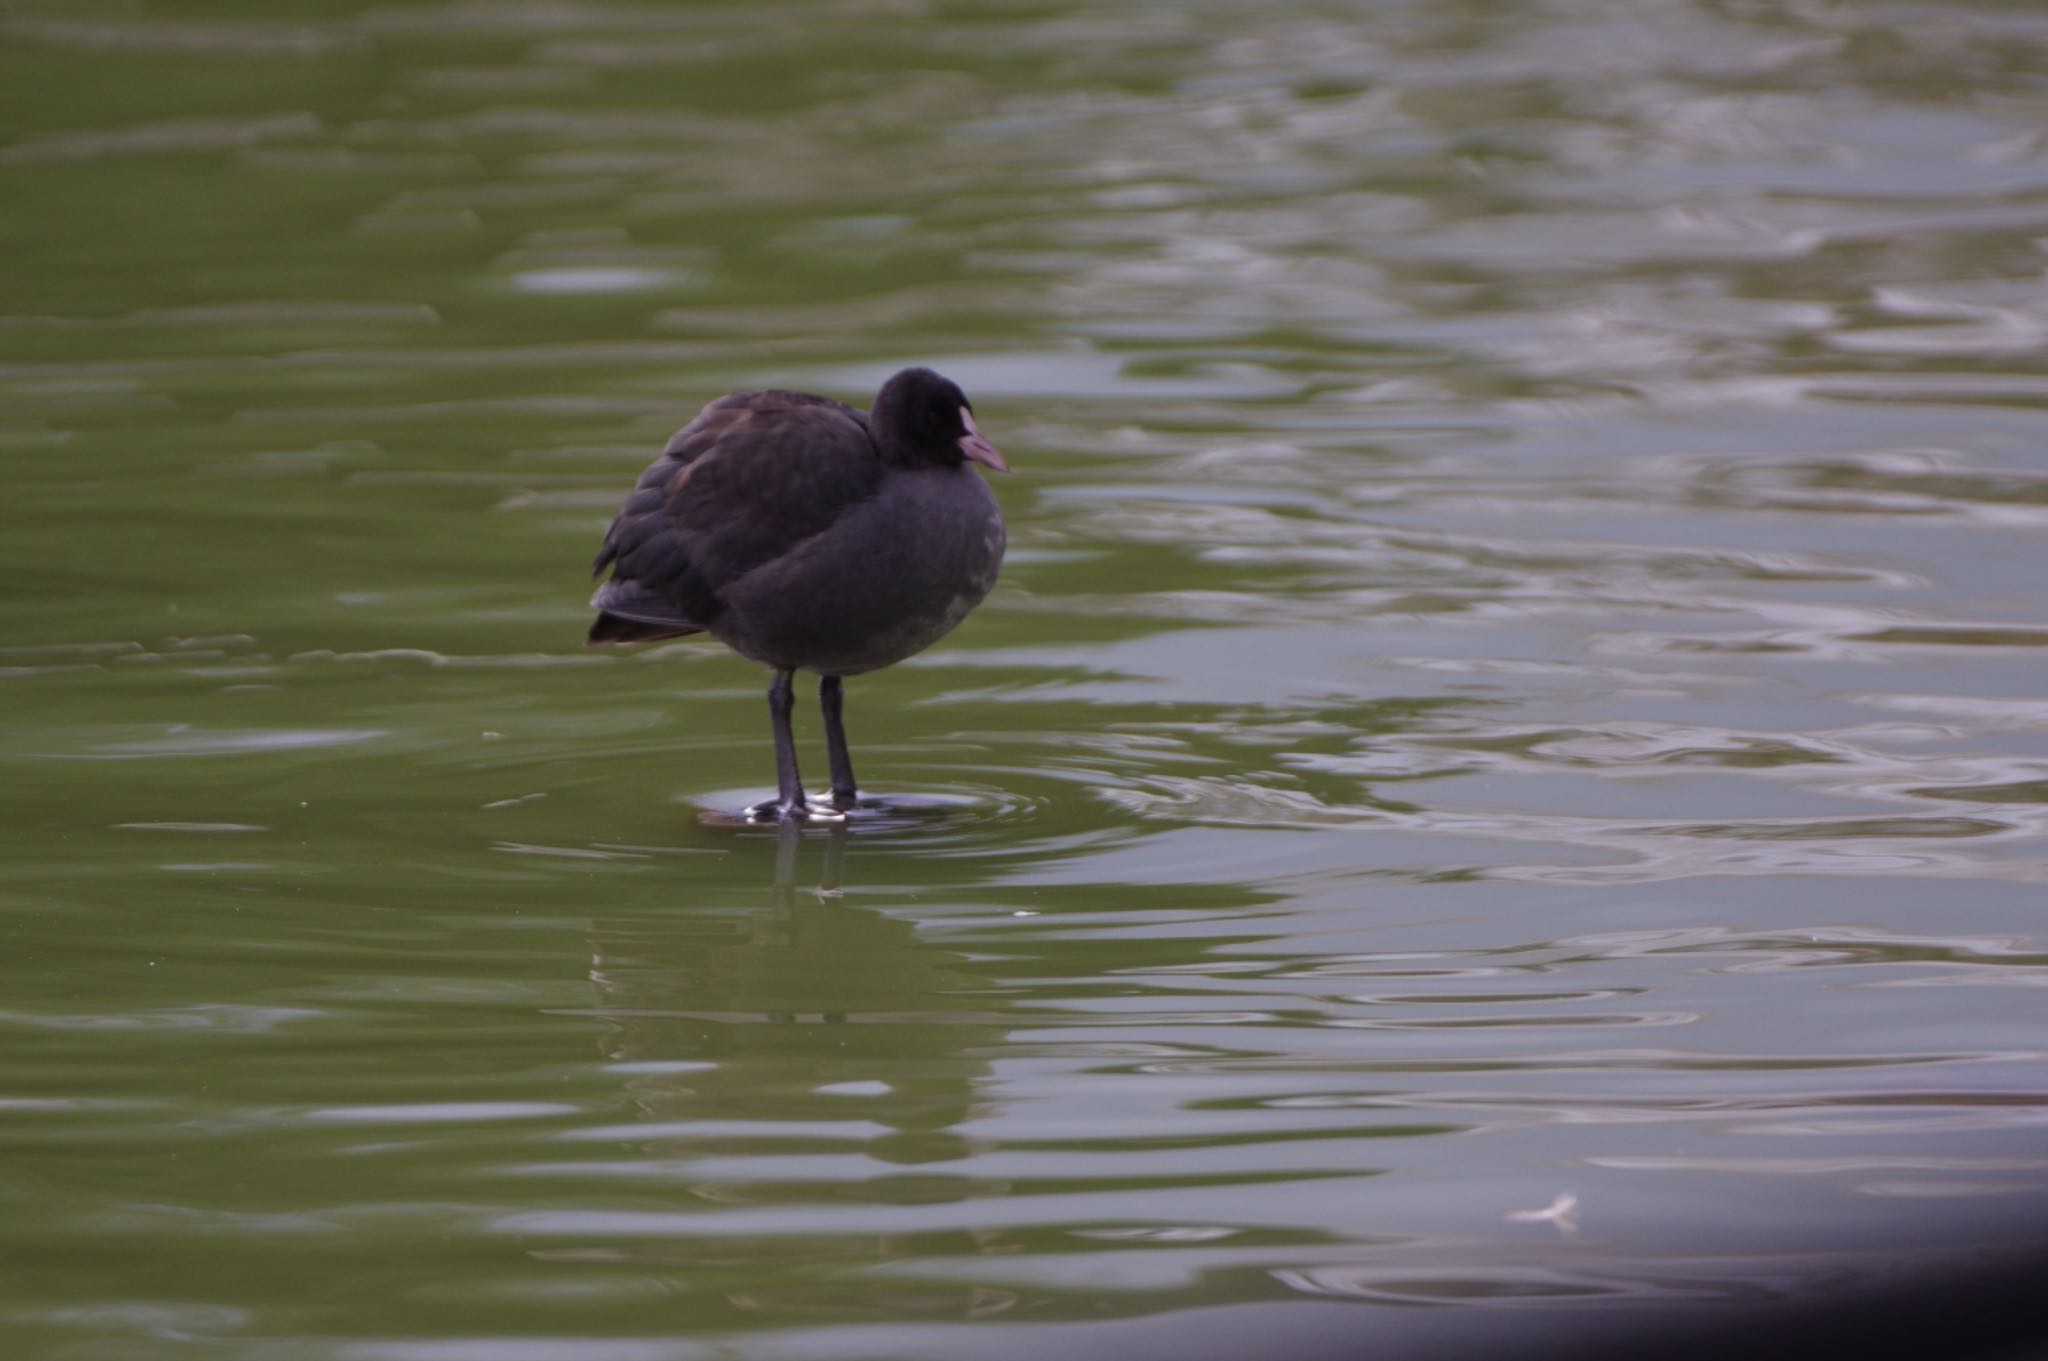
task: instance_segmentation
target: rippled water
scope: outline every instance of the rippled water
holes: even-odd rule
[[[14,1357],[632,1361],[724,1357],[1191,1356],[1288,1334],[1418,1340],[1628,1308],[1796,1297],[2042,1233],[2048,1222],[2043,524],[2048,521],[2048,16],[2025,4],[1054,4],[86,3],[0,4],[0,569],[1,1154],[8,1169],[0,1321]],[[711,646],[584,652],[584,568],[616,499],[672,427],[730,386],[780,384],[858,397],[910,360],[956,376],[1014,464],[1005,584],[940,650],[849,687],[863,777],[919,804],[898,823],[792,838],[717,825],[771,781],[761,673]]]

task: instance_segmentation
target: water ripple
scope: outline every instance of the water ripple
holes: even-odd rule
[[[1254,1352],[1320,1300],[1394,1350],[1428,1351],[1448,1322],[1537,1308],[1562,1339],[1582,1309],[1781,1300],[1883,1279],[1900,1260],[2039,1231],[2048,1068],[2027,1001],[2048,977],[2039,916],[2048,779],[2038,535],[2048,511],[2041,271],[2048,167],[2028,7],[1590,7],[1004,5],[977,12],[460,0],[298,16],[137,0],[114,16],[16,4],[0,21],[29,118],[0,147],[12,271],[0,332],[0,496],[7,506],[0,916],[8,935],[0,1139],[24,1195],[3,1247],[39,1267],[9,1306],[29,1352],[412,1360],[976,1354],[1223,1348],[1256,1316]],[[840,828],[735,825],[773,770],[756,669],[706,642],[587,652],[584,566],[623,488],[701,402],[732,387],[802,386],[857,400],[913,360],[960,378],[1019,471],[998,485],[1013,544],[1001,589],[942,647],[853,689],[849,725],[873,807]]]

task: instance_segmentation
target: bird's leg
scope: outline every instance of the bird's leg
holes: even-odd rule
[[[778,670],[768,690],[768,699],[773,729],[779,795],[774,805],[757,805],[749,814],[758,818],[771,813],[775,818],[785,821],[802,821],[808,816],[808,809],[798,769],[791,720],[794,704],[794,670]]]
[[[859,795],[843,726],[843,692],[841,676],[827,675],[820,680],[819,693],[827,741],[833,806],[842,813],[857,807]]]

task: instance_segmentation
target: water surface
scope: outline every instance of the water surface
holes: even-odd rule
[[[37,3],[0,5],[0,573],[0,1153],[8,1170],[0,1317],[11,1355],[389,1361],[1241,1354],[1278,1336],[1436,1340],[1818,1294],[2041,1235],[2048,1220],[2048,1066],[2040,1039],[2048,742],[2041,534],[2048,517],[2048,20],[2023,5],[1091,4]],[[999,593],[938,650],[849,688],[863,779],[927,805],[906,823],[790,838],[714,825],[771,785],[762,673],[708,645],[587,653],[584,567],[620,494],[675,425],[734,385],[804,386],[857,400],[910,361],[956,376],[1019,472],[1000,484],[1013,548]],[[798,731],[815,782],[823,757],[808,707]]]

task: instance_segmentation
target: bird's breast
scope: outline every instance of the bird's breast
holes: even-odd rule
[[[987,595],[997,577],[1005,544],[1004,526],[994,495],[978,472],[961,468],[891,472],[874,495],[851,507],[824,530],[733,584],[724,594],[728,609],[715,631],[740,653],[771,666],[804,668],[827,674],[855,674],[890,665],[923,650],[951,630]]]

